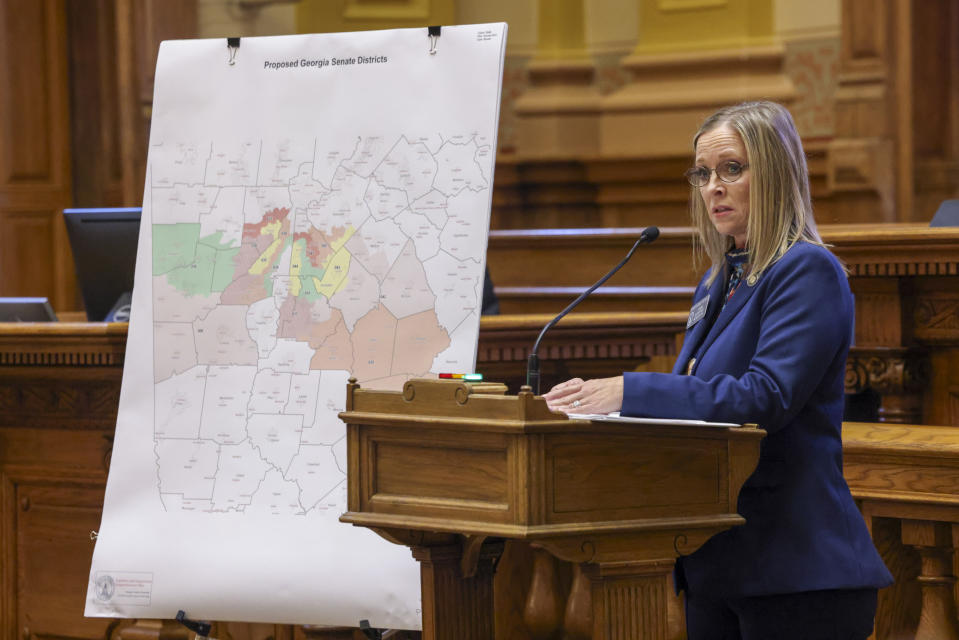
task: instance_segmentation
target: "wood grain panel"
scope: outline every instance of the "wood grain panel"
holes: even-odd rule
[[[908,495],[911,500],[945,501],[954,500],[955,489],[959,484],[959,467],[945,468],[935,464],[923,464],[921,458],[912,457],[909,461],[908,468],[904,469],[902,463],[890,464],[880,461],[858,462],[846,462],[844,466],[844,474],[848,482],[855,483],[861,496],[872,492],[900,492]]]
[[[18,605],[20,629],[29,629],[31,638],[49,636],[65,638],[103,638],[110,621],[96,618],[80,618],[77,614],[83,610],[93,548],[89,533],[98,527],[104,487],[102,480],[60,478],[51,483],[51,474],[44,473],[38,477],[20,479],[16,488],[16,500],[19,507],[16,536],[20,597]]]
[[[44,295],[52,297],[57,287],[57,276],[53,259],[56,245],[54,219],[58,212],[49,212],[1,211],[0,216],[0,229],[4,230],[0,236],[0,268],[4,275],[0,282],[0,295],[11,296],[31,296]]]
[[[601,287],[595,290],[576,308],[578,312],[595,311],[637,311],[648,310],[686,312],[690,308],[695,287],[640,287],[622,286],[620,287]],[[588,287],[546,287],[494,287],[502,314],[559,313]]]
[[[66,0],[66,6],[70,53],[69,58],[71,82],[71,151],[73,159],[73,207],[118,206],[122,204],[121,183],[123,173],[119,130],[115,125],[119,116],[117,64],[117,46],[114,4],[113,0]]]
[[[0,117],[8,142],[0,150],[5,158],[0,179],[3,185],[36,183],[52,186],[64,185],[67,116],[66,91],[63,48],[64,22],[57,3],[53,0],[9,0],[0,6],[3,16],[3,38],[4,59],[14,63],[6,65],[5,84],[2,88],[4,108]]]
[[[380,442],[375,445],[375,484],[374,495],[379,496],[385,494],[426,499],[435,498],[490,502],[505,504],[507,500],[506,465],[506,449],[481,451],[464,448],[434,447],[427,444],[420,445]],[[456,484],[437,481],[449,477],[457,477]]]
[[[721,492],[725,487],[726,473],[718,442],[689,442],[679,446],[650,437],[639,450],[635,439],[608,437],[601,443],[554,442],[546,451],[551,463],[553,490],[552,510],[555,514],[588,513],[590,518],[598,518],[597,512],[607,512],[611,520],[614,512],[635,510],[643,506],[633,517],[654,517],[658,507],[668,507],[671,514],[713,513],[723,508]],[[609,491],[610,486],[622,486],[622,491]],[[695,502],[689,503],[692,495]]]
[[[881,7],[877,7],[877,3],[873,0],[846,0],[842,5],[842,23],[844,27],[843,40],[843,54],[848,57],[848,62],[854,61],[875,64],[880,62],[885,53],[886,37],[886,8],[890,3],[883,2]]]
[[[0,283],[0,295],[38,295],[50,297],[55,309],[76,308],[76,294],[65,236],[58,224],[59,210],[70,203],[69,136],[69,111],[66,66],[65,20],[62,3],[55,0],[13,0],[0,4],[0,50],[8,63],[0,73],[0,130],[3,143],[0,147],[0,258],[3,277]]]

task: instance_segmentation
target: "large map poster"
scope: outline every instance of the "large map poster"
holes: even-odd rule
[[[159,55],[133,304],[117,429],[102,521],[90,575],[86,615],[172,618],[179,608],[199,619],[354,625],[364,618],[379,628],[418,628],[419,572],[407,549],[337,521],[345,508],[346,430],[336,414],[343,410],[346,380],[352,375],[368,388],[397,389],[412,376],[472,371],[475,361],[495,154],[495,141],[506,30],[503,24],[444,27],[432,53],[427,29],[243,39],[239,50],[228,52],[225,40],[164,42]]]

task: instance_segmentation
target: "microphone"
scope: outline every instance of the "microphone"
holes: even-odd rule
[[[540,374],[539,361],[537,353],[540,343],[546,332],[597,288],[604,283],[628,262],[640,245],[651,243],[659,237],[660,230],[655,225],[642,230],[640,237],[621,261],[600,279],[580,295],[562,311],[543,327],[537,338],[528,357],[526,384],[531,387],[534,395],[540,395]]]

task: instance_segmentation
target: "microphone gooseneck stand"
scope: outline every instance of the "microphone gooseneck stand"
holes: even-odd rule
[[[534,395],[540,395],[540,367],[537,353],[540,343],[547,331],[595,290],[605,282],[628,262],[640,245],[651,243],[659,237],[659,227],[651,226],[643,230],[639,238],[621,261],[599,280],[581,294],[561,312],[548,323],[544,327],[539,334],[528,357],[526,384],[531,387]]]

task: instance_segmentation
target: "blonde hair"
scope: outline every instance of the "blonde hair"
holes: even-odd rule
[[[758,101],[743,103],[721,109],[705,120],[693,140],[694,152],[701,136],[726,124],[738,133],[746,149],[750,174],[749,211],[745,246],[749,254],[750,278],[757,277],[779,259],[792,245],[801,240],[825,247],[819,235],[813,215],[806,160],[800,139],[789,111],[775,102]],[[718,232],[713,225],[698,187],[691,187],[690,212],[693,224],[698,230],[698,247],[712,263],[706,284],[711,284],[719,272],[734,239]]]

